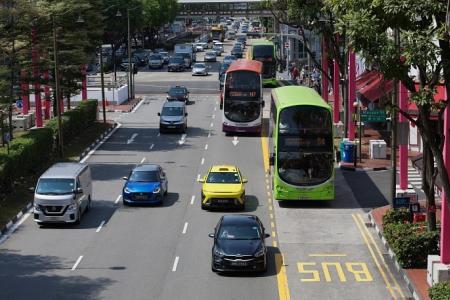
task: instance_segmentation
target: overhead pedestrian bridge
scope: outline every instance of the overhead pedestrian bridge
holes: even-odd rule
[[[213,17],[216,16],[241,17],[247,17],[258,16],[269,17],[273,16],[270,10],[264,9],[262,0],[177,0],[181,7],[177,18]]]

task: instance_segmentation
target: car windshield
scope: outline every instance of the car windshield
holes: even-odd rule
[[[175,88],[171,88],[169,91],[169,94],[174,95],[181,95],[186,93],[186,90],[184,88],[180,88],[179,87]]]
[[[250,224],[228,225],[229,224],[221,226],[218,232],[218,239],[225,240],[253,240],[261,238],[260,230],[256,224]]]
[[[164,116],[180,116],[183,114],[183,110],[182,107],[174,107],[166,106],[164,107],[163,107],[161,115]]]
[[[40,179],[36,188],[36,193],[44,195],[56,195],[69,194],[74,192],[75,186],[75,180],[70,178],[44,178]]]
[[[160,60],[161,59],[161,55],[151,55],[149,59],[152,60]]]
[[[129,179],[129,181],[134,182],[154,182],[158,181],[158,176],[157,171],[133,171],[130,176]]]
[[[168,54],[168,52],[160,52],[160,55],[165,56],[169,55]]]
[[[215,56],[217,55],[213,52],[207,52],[206,55],[209,56]]]
[[[185,62],[184,61],[182,57],[172,57],[171,59],[170,57],[169,63],[173,63],[177,64]]]
[[[240,183],[240,181],[241,183],[239,174],[236,172],[210,172],[207,178],[206,183],[233,183],[231,184]]]
[[[194,66],[194,68],[205,68],[205,64],[200,63],[196,63]]]

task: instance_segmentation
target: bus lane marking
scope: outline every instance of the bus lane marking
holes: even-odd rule
[[[359,222],[357,216],[356,218],[356,214],[352,214],[352,217],[368,249],[379,272],[383,279],[389,292],[393,299],[397,299],[390,282],[389,281],[376,256],[368,239]]]

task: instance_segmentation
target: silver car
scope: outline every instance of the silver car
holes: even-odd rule
[[[207,76],[208,74],[208,65],[207,67],[205,63],[195,63],[192,69],[192,76],[200,75]]]
[[[217,55],[215,51],[210,51],[206,52],[206,53],[204,57],[204,61],[207,62],[216,62],[217,60]]]
[[[163,68],[164,60],[164,59],[161,54],[152,54],[149,56],[148,63],[148,67],[149,69],[153,68],[157,68],[159,69]]]

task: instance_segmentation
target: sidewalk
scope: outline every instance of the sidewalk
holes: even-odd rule
[[[106,112],[130,112],[141,100],[141,98],[137,97],[137,98],[125,101],[125,102],[119,105],[112,105],[110,104],[106,106]],[[103,112],[102,103],[103,102],[99,101],[99,112]]]
[[[411,292],[415,296],[415,299],[427,300],[431,299],[428,296],[428,288],[430,287],[427,282],[427,269],[403,269],[396,263],[396,267],[406,282]],[[383,232],[382,219],[383,216],[390,207],[389,205],[385,206],[374,209],[369,213],[369,217],[379,236],[381,238],[391,257],[394,261],[393,253],[385,242],[382,232]],[[437,201],[436,217],[438,222],[440,220],[441,212],[441,203]],[[425,200],[419,200],[421,208],[421,212],[426,212],[426,205]]]

